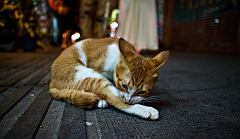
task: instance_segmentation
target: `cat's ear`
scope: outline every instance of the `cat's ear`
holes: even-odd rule
[[[119,49],[121,53],[127,62],[130,62],[133,56],[135,56],[136,52],[136,51],[133,45],[128,42],[122,38],[120,38],[119,41]]]
[[[155,66],[154,70],[158,70],[167,60],[170,54],[170,52],[168,49],[167,51],[163,51],[157,55],[153,58],[150,60],[153,61],[155,64]]]

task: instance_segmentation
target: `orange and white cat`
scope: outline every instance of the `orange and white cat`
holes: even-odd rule
[[[155,108],[138,104],[140,101],[148,96],[158,78],[158,70],[168,59],[170,52],[168,51],[163,51],[153,58],[145,58],[136,52],[133,45],[121,38],[106,38],[102,39],[87,39],[76,43],[62,52],[60,56],[55,60],[51,67],[52,76],[50,86],[50,94],[56,99],[65,101],[81,108],[92,108],[96,106],[100,108],[105,108],[109,104],[122,111],[147,119],[155,120],[159,118],[159,113]],[[109,81],[114,80],[115,86]]]

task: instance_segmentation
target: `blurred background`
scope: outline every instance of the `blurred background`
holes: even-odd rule
[[[236,53],[240,52],[240,0],[0,0],[0,51],[7,52],[14,52],[18,51],[33,52],[39,49],[46,51],[50,51],[54,49],[64,49],[68,47],[72,44],[80,40],[88,38],[122,37],[130,42],[134,45],[138,52],[158,52],[165,49],[175,50],[225,52],[231,52]]]

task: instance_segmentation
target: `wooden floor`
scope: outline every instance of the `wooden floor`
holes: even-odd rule
[[[150,94],[159,103],[144,104],[156,107],[160,114],[160,119],[153,121],[144,120],[138,117],[126,114],[111,107],[104,109],[84,110],[65,102],[60,101],[53,99],[49,92],[49,83],[51,78],[50,67],[55,58],[59,55],[60,52],[37,52],[35,53],[0,53],[0,139],[25,138],[30,139],[34,138],[41,139],[61,138],[86,139],[105,138],[109,139],[116,138],[122,139],[129,138],[141,138],[145,139],[158,138],[202,138],[206,139],[219,138],[240,138],[240,117],[239,119],[240,111],[240,73],[239,69],[240,57],[237,55],[229,55],[176,52],[172,52],[170,57],[159,72],[159,78]],[[153,55],[144,55],[146,56],[153,57]]]
[[[60,135],[64,138],[65,136],[60,134],[65,132],[68,128],[73,128],[64,119],[69,119],[69,115],[62,116],[65,107],[69,107],[63,103],[53,99],[48,92],[50,79],[51,78],[50,67],[54,60],[60,53],[49,53],[43,52],[45,53],[0,53],[0,122],[0,138],[55,138]],[[77,120],[81,120],[78,118],[83,114],[84,119],[84,113],[79,109],[77,115]],[[66,111],[72,111],[75,107],[69,109]],[[82,132],[86,132],[84,128],[83,130]],[[62,118],[60,120],[58,116]],[[62,121],[65,124],[61,124]],[[73,120],[72,122],[77,122]]]

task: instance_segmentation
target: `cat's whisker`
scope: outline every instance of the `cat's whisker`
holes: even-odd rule
[[[150,101],[152,103],[157,102],[161,102],[160,97],[156,96],[153,96],[145,98],[140,102],[144,102],[142,103],[147,102],[149,103]]]

